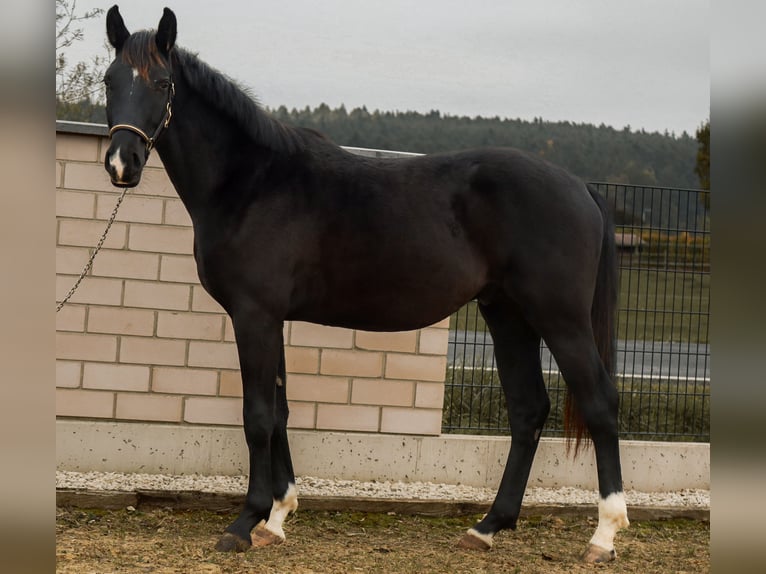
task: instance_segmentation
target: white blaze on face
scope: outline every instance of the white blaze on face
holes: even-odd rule
[[[109,160],[110,166],[114,168],[115,172],[115,181],[122,181],[125,168],[125,165],[121,159],[120,154],[120,148],[117,148],[112,154]]]
[[[298,506],[297,491],[294,483],[288,483],[288,488],[282,500],[274,499],[272,508],[269,519],[265,526],[266,529],[280,538],[285,541],[285,534],[282,525],[288,514],[295,511]]]
[[[619,529],[629,527],[629,522],[627,516],[626,504],[623,492],[618,492],[609,495],[608,497],[599,501],[599,520],[597,528],[593,536],[590,541],[591,544],[598,546],[608,551],[614,550],[614,537]]]
[[[136,80],[139,76],[139,72],[137,68],[132,68],[132,79],[129,97],[132,98],[134,88]]]

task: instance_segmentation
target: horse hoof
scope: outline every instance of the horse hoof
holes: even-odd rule
[[[249,540],[245,540],[232,533],[226,532],[219,539],[215,546],[215,550],[222,552],[245,552],[251,547],[251,543]]]
[[[492,547],[487,542],[469,532],[466,532],[459,541],[457,545],[460,548],[482,551],[487,551]]]
[[[251,541],[254,548],[280,544],[284,542],[284,538],[283,538],[267,529],[263,525],[258,525],[251,534]]]
[[[610,550],[607,550],[599,546],[590,543],[582,557],[583,561],[591,564],[604,563],[616,560],[616,553],[614,549]]]

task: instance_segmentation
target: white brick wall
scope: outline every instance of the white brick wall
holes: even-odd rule
[[[200,287],[192,254],[193,236],[190,219],[173,189],[156,154],[151,156],[140,185],[128,193],[93,268],[69,303],[57,315],[57,416],[187,424],[241,425],[241,387],[232,325],[218,304]],[[416,434],[440,434],[448,331],[448,320],[423,330],[398,333],[371,333],[296,322],[285,327],[290,428]],[[118,197],[101,164],[108,142],[101,136],[58,132],[56,142],[57,244],[57,301],[67,293],[95,246]]]

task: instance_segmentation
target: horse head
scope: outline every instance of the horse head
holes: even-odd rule
[[[108,40],[115,50],[115,57],[106,71],[104,82],[106,89],[106,111],[111,141],[105,157],[105,167],[114,185],[121,187],[134,187],[140,182],[142,170],[157,139],[170,123],[174,90],[170,55],[176,40],[176,16],[166,7],[156,32],[144,31],[132,34],[128,31],[116,5],[108,11],[106,20]]]

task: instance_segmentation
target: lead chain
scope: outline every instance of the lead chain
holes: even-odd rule
[[[107,225],[96,247],[78,278],[63,300],[57,304],[56,312],[58,313],[71,297],[74,293],[90,269],[97,253],[98,253],[101,248],[114,221],[119,208],[129,188],[125,187],[120,195],[108,221]]]

